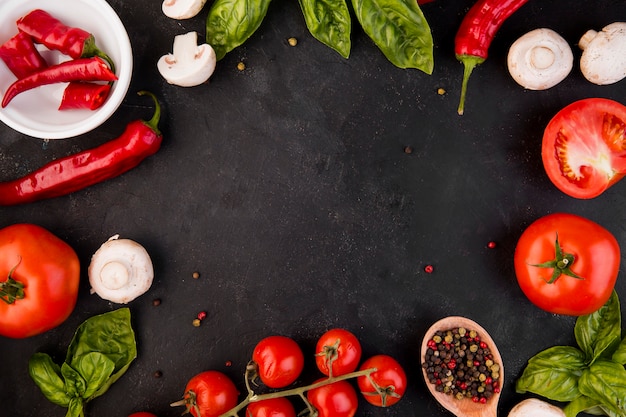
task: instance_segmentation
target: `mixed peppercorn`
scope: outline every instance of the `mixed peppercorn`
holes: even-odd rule
[[[439,392],[453,395],[458,399],[470,398],[475,402],[486,403],[488,399],[500,391],[500,364],[494,362],[494,357],[488,345],[480,337],[476,331],[461,327],[437,331],[427,343],[427,348],[423,365],[429,382],[435,385],[435,389]]]

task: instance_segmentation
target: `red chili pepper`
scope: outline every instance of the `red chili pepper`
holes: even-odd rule
[[[59,110],[84,109],[95,110],[102,106],[106,100],[111,89],[111,84],[101,84],[77,81],[79,82],[70,82],[66,88],[65,88]]]
[[[488,49],[496,33],[507,18],[508,18],[529,0],[478,0],[465,16],[455,37],[455,52],[457,59],[464,64],[464,74],[460,101],[457,114],[462,115],[464,111],[464,105],[468,80],[473,69],[485,61],[488,55]]]
[[[115,68],[114,64],[110,57],[96,46],[95,36],[80,28],[71,27],[67,26],[59,20],[45,11],[40,9],[36,9],[16,21],[19,31],[24,32],[32,37],[36,43],[40,43],[44,45],[49,49],[58,51],[75,59],[99,56],[108,62],[111,68]]]
[[[25,91],[44,85],[53,84],[62,82],[83,81],[113,81],[117,80],[117,76],[113,73],[107,64],[100,57],[93,57],[66,61],[56,65],[51,66],[43,70],[24,78],[17,80],[7,88],[6,92],[1,104],[3,108],[17,95]]]
[[[129,123],[121,136],[90,150],[86,150],[51,162],[37,170],[21,178],[6,182],[0,182],[0,205],[5,206],[23,204],[54,197],[66,195],[111,178],[117,177],[140,164],[145,158],[157,152],[161,146],[162,135],[158,129],[158,124],[160,117],[160,107],[156,97],[150,93],[140,92],[140,95],[148,94],[153,98],[156,108],[150,121],[137,120]]]
[[[43,69],[49,66],[37,49],[30,36],[19,31],[17,34],[0,46],[0,57],[5,63],[11,72],[19,79],[23,78]]]

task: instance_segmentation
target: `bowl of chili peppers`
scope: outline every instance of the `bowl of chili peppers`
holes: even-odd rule
[[[131,45],[126,29],[116,13],[106,0],[65,0],[52,2],[48,0],[1,0],[0,9],[0,120],[10,127],[26,135],[44,139],[59,139],[75,137],[95,129],[107,120],[120,106],[129,88],[133,66],[133,59]]]

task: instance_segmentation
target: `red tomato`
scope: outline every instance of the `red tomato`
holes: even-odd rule
[[[330,375],[330,369],[332,366],[332,376],[340,376],[355,371],[360,361],[362,350],[359,342],[355,335],[348,331],[343,329],[331,329],[322,335],[318,341],[316,347],[315,354],[316,363],[319,370],[325,375]]]
[[[252,402],[247,406],[246,413],[246,417],[296,417],[296,413],[293,405],[287,398],[279,397],[280,398],[269,399],[256,402]]]
[[[0,299],[0,335],[15,338],[25,338],[45,332],[63,323],[73,311],[77,300],[80,276],[80,266],[77,254],[69,245],[42,227],[30,224],[16,224],[0,229]]]
[[[355,390],[351,384],[346,380],[342,380],[336,382],[312,389],[307,392],[307,398],[309,401],[318,412],[318,417],[354,417],[358,406],[358,398]],[[324,380],[320,378],[317,382]]]
[[[283,336],[269,336],[258,343],[253,352],[252,360],[258,365],[258,374],[261,380],[267,387],[274,388],[282,388],[292,383],[298,378],[304,367],[304,356],[300,347],[293,339]]]
[[[158,417],[154,414],[149,412],[136,412],[132,414],[127,417]]]
[[[239,392],[229,377],[218,371],[206,371],[192,377],[186,385],[183,403],[186,405],[187,411],[195,417],[217,417],[235,407],[237,403]]]
[[[523,233],[518,241],[514,256],[514,265],[518,283],[524,293],[532,303],[546,311],[557,314],[577,316],[592,313],[604,305],[611,295],[618,275],[620,262],[620,247],[613,235],[601,226],[585,218],[571,214],[557,213],[542,217],[531,224]]]
[[[589,98],[572,103],[559,111],[549,123],[544,131],[542,149],[543,164],[548,176],[555,186],[569,196],[582,199],[589,199],[599,195],[622,178],[626,173],[626,106],[611,100],[600,98]]]
[[[358,376],[357,383],[361,392],[369,403],[377,406],[386,407],[390,406],[398,402],[405,393],[407,384],[407,377],[401,365],[393,358],[387,355],[377,355],[368,359],[361,365],[360,370],[376,368],[376,371],[367,376]]]

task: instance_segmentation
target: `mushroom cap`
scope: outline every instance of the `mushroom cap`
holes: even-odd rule
[[[168,17],[179,20],[188,19],[195,16],[200,12],[207,0],[164,0],[162,4],[162,12]]]
[[[565,417],[564,411],[560,408],[537,398],[529,398],[522,401],[513,407],[507,417]]]
[[[545,28],[540,28],[529,32],[519,38],[511,45],[507,58],[507,63],[510,74],[516,82],[525,88],[532,90],[544,90],[552,87],[564,80],[573,68],[573,53],[568,43],[555,31]]]
[[[175,36],[173,49],[173,53],[162,56],[157,63],[157,67],[160,73],[168,83],[184,87],[190,87],[199,85],[207,81],[214,72],[216,65],[216,56],[215,52],[211,46],[207,44],[197,45],[197,32],[189,32],[189,33]]]
[[[584,77],[589,81],[598,85],[606,85],[615,83],[626,77],[626,23],[620,22],[616,22],[606,26],[599,32],[591,30],[587,31],[581,38],[578,44],[583,51],[580,62],[581,71]]]
[[[119,239],[119,235],[114,235],[97,250],[92,257],[88,270],[89,281],[92,288],[91,292],[96,293],[102,298],[117,303],[126,304],[146,292],[150,287],[154,278],[153,266],[149,255],[143,246],[131,239]]]

